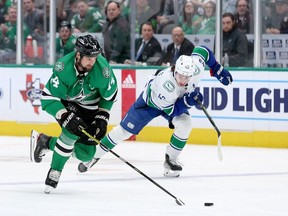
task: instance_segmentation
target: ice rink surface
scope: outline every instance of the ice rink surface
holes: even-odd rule
[[[173,195],[185,202],[185,206],[177,205],[174,198],[156,186],[119,159],[110,153],[106,155],[88,172],[84,174],[77,174],[77,168],[79,161],[73,158],[69,159],[64,169],[57,189],[48,195],[43,192],[45,187],[44,183],[50,164],[52,153],[48,154],[40,164],[30,163],[29,154],[29,137],[0,137],[0,216],[7,216],[121,216],[211,216],[288,216],[288,149],[275,149],[232,147],[223,146],[223,162],[218,161],[216,145],[205,146],[197,145],[187,145],[181,155],[180,161],[184,164],[184,170],[179,178],[164,178],[163,173],[163,163],[166,144],[131,142],[125,142],[118,145],[113,150],[163,187]],[[207,202],[215,203],[209,208],[203,205]]]

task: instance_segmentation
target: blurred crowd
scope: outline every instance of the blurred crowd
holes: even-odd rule
[[[57,0],[56,19],[56,57],[58,58],[74,50],[74,43],[78,34],[85,33],[100,33],[103,38],[103,55],[113,64],[131,64],[131,26],[135,27],[136,38],[134,47],[136,64],[148,63],[154,65],[167,65],[174,64],[178,56],[184,54],[190,54],[195,45],[184,35],[215,35],[216,14],[216,0],[135,0],[136,7],[135,14],[135,24],[131,25],[131,14],[130,6],[132,0]],[[255,2],[251,0],[222,0],[223,21],[223,64],[225,54],[229,56],[229,66],[251,66],[251,58],[253,51],[253,44],[247,40],[246,34],[254,34],[253,10]],[[25,57],[38,57],[38,63],[44,63],[45,53],[43,55],[43,47],[47,46],[47,33],[49,36],[49,16],[50,0],[23,0],[23,31],[24,43],[34,49],[34,56],[26,48]],[[0,57],[4,58],[16,51],[16,31],[17,9],[17,0],[0,0]],[[288,34],[288,0],[264,0],[262,4],[262,28],[263,34]],[[173,42],[164,49],[155,36],[161,34],[170,34]],[[242,58],[241,63],[238,57]]]

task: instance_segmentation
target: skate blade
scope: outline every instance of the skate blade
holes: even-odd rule
[[[165,169],[163,175],[166,177],[170,177],[175,178],[180,176],[180,172],[182,171],[174,171],[169,169]]]
[[[45,194],[50,194],[50,193],[54,188],[50,186],[46,185],[46,187],[44,191]]]
[[[34,151],[36,147],[37,143],[38,132],[37,132],[34,130],[31,131],[30,140],[30,158],[31,162],[35,162],[34,155]]]

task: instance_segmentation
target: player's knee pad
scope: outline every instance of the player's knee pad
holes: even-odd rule
[[[175,127],[174,134],[177,136],[185,139],[188,138],[189,135],[192,129],[192,120],[191,116],[185,113],[182,114],[182,115],[174,117],[172,121],[172,122]]]
[[[115,127],[109,132],[109,137],[114,143],[118,143],[129,138],[133,134],[129,132],[124,129],[123,129],[121,125],[119,125]]]

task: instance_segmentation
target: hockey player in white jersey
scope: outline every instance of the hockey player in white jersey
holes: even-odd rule
[[[218,79],[224,85],[229,85],[233,80],[231,75],[228,70],[224,69],[215,59],[214,55],[211,50],[204,46],[196,46],[190,56],[183,55],[178,58],[176,64],[157,73],[147,84],[144,90],[121,121],[119,125],[115,127],[103,138],[98,146],[93,160],[89,162],[83,162],[79,164],[78,169],[81,172],[85,172],[91,168],[108,150],[113,148],[120,142],[127,139],[132,135],[138,134],[152,119],[161,116],[168,120],[170,128],[175,129],[170,139],[170,142],[166,150],[164,165],[164,176],[171,177],[178,177],[182,169],[182,165],[178,162],[178,158],[186,143],[192,128],[192,119],[188,111],[192,107],[197,104],[197,98],[202,102],[203,98],[202,94],[195,89],[203,74],[205,65],[210,67],[210,74]]]

